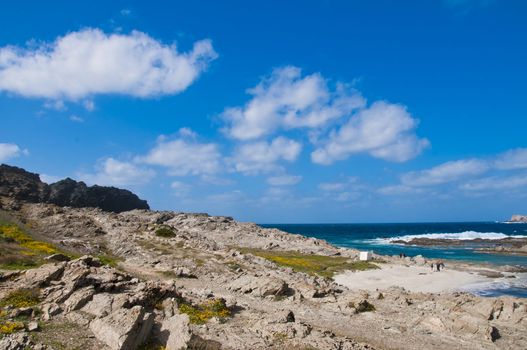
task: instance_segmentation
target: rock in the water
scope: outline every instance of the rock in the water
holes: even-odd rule
[[[129,309],[120,309],[106,317],[94,320],[89,326],[96,338],[106,344],[113,350],[134,350],[146,340],[152,328],[154,315],[150,313],[146,313],[142,306],[137,305]]]

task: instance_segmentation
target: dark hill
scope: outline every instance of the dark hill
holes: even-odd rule
[[[30,173],[23,169],[3,164],[0,167],[0,196],[10,197],[15,199],[39,203],[39,202],[55,204],[60,206],[81,207],[94,207],[99,208],[105,211],[116,212],[121,212],[136,209],[149,209],[149,205],[145,200],[141,200],[138,196],[127,190],[112,187],[96,186],[88,186],[83,182],[78,182],[69,178],[60,181],[53,184],[49,185],[41,181],[38,174]]]

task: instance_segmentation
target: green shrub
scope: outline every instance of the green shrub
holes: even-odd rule
[[[171,228],[167,226],[165,226],[158,228],[155,232],[156,236],[166,238],[170,238],[175,237],[175,233],[174,232]]]
[[[100,260],[101,264],[116,268],[121,260],[119,257],[109,254],[102,254],[97,256],[97,258]]]

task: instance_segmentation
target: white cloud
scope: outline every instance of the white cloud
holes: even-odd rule
[[[477,159],[468,159],[464,160],[452,161],[444,163],[432,168],[416,172],[411,172],[406,174],[401,177],[402,184],[408,186],[413,187],[430,186],[442,184],[459,180],[484,173],[489,169],[489,164],[485,161]]]
[[[328,192],[330,192],[341,191],[351,187],[352,186],[355,188],[362,188],[363,186],[359,184],[360,180],[360,178],[355,176],[351,176],[346,178],[345,181],[333,182],[320,183],[317,187],[323,191]]]
[[[242,191],[238,190],[234,190],[232,191],[223,193],[215,194],[210,195],[206,197],[206,201],[209,202],[213,202],[218,203],[222,205],[235,203],[238,204],[242,202],[242,201],[246,201],[246,197],[244,193]]]
[[[527,148],[518,148],[516,149],[510,150],[501,154],[496,158],[494,162],[494,166],[498,169],[506,170],[519,169],[527,169]]]
[[[170,187],[174,190],[174,194],[178,197],[186,197],[189,193],[192,187],[189,185],[185,183],[179,181],[176,181],[172,182]]]
[[[527,188],[527,174],[520,174],[522,175],[508,176],[494,176],[476,180],[465,183],[460,186],[461,189],[468,191],[476,192],[495,191],[497,190],[502,191],[516,189],[524,187]]]
[[[59,111],[63,111],[67,110],[67,108],[63,100],[54,100],[52,101],[46,101],[44,104],[44,108]],[[1,53],[1,48],[0,50],[0,55]],[[1,69],[1,64],[0,66],[0,71]]]
[[[184,128],[181,129],[177,138],[170,140],[163,136],[159,138],[156,146],[145,156],[137,157],[136,161],[152,165],[156,165],[163,166],[168,168],[168,174],[178,176],[212,174],[217,173],[220,169],[221,155],[216,144],[212,143],[201,143],[196,140],[196,134],[190,129]]]
[[[234,156],[228,160],[234,166],[234,170],[246,174],[255,174],[261,172],[268,172],[282,169],[277,163],[282,160],[291,162],[297,159],[303,146],[298,142],[284,137],[277,137],[269,143],[264,141],[244,144],[237,148]]]
[[[364,105],[366,100],[356,91],[347,91],[344,85],[338,84],[336,91],[330,91],[326,80],[318,73],[302,77],[301,70],[291,65],[274,70],[270,76],[265,78],[255,87],[247,91],[253,97],[245,106],[229,108],[223,112],[222,117],[229,125],[224,130],[230,137],[240,140],[249,140],[259,138],[272,133],[280,128],[315,128],[320,127],[332,120],[337,119]]]
[[[267,183],[272,186],[286,186],[295,185],[299,183],[302,179],[302,176],[288,175],[281,175],[279,176],[275,176],[267,178]]]
[[[343,160],[354,154],[366,153],[374,157],[397,162],[403,162],[415,157],[429,144],[428,140],[418,138],[414,133],[418,123],[407,111],[405,106],[380,101],[373,104],[368,108],[361,110],[339,129],[332,132],[324,143],[311,154],[312,162],[327,165],[339,160]]]
[[[103,160],[97,164],[95,173],[82,173],[78,175],[80,179],[90,184],[113,186],[139,185],[147,183],[155,176],[155,172],[149,169],[140,168],[132,163],[119,161],[113,158],[108,158]]]
[[[28,151],[24,149],[21,149],[18,145],[10,143],[0,143],[0,162],[4,162],[10,159],[18,157],[22,155],[27,155]]]
[[[320,189],[327,192],[341,191],[345,189],[348,185],[347,183],[343,183],[339,182],[337,183],[321,183],[318,185],[319,189]]]
[[[92,111],[95,109],[95,103],[91,100],[85,100],[83,103],[83,105],[86,110],[91,112]]]
[[[147,97],[179,93],[191,85],[207,67],[210,61],[217,57],[210,40],[196,41],[191,51],[180,54],[174,44],[166,45],[139,31],[134,31],[127,35],[119,34],[107,34],[100,30],[88,28],[59,37],[53,42],[43,44],[36,48],[27,48],[8,46],[0,48],[0,91],[10,92],[21,96],[74,101],[98,94],[121,94],[139,97]]]
[[[423,189],[413,187],[404,185],[391,185],[393,186],[388,186],[382,187],[377,190],[377,192],[383,195],[400,195],[407,194],[422,193]]]
[[[84,119],[76,115],[72,115],[68,118],[72,121],[79,123],[83,123],[84,121]]]

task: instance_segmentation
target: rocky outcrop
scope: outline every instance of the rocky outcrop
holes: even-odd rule
[[[128,309],[120,309],[111,314],[106,317],[94,320],[90,325],[90,328],[96,337],[105,343],[113,350],[134,350],[144,343],[149,335],[153,325],[153,314],[145,312],[142,306],[138,305]]]
[[[49,185],[41,181],[38,174],[28,172],[23,169],[2,164],[0,167],[0,196],[36,203],[49,203],[61,206],[66,206],[78,208],[87,207],[93,207],[112,212],[122,212],[137,209],[149,209],[147,202],[138,198],[136,195],[129,191],[112,187],[94,186],[89,187],[85,183],[75,181],[69,178]]]
[[[511,219],[508,221],[511,223],[527,223],[527,215],[512,215]]]

